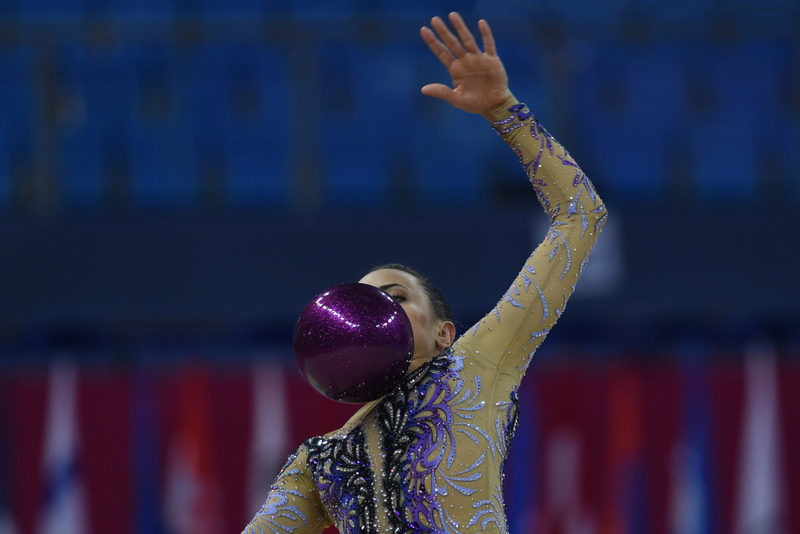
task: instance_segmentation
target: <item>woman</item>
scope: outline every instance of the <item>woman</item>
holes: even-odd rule
[[[507,532],[503,491],[503,466],[517,419],[517,389],[534,352],[562,312],[608,214],[590,182],[566,152],[512,95],[487,22],[478,22],[485,51],[481,51],[460,16],[454,13],[449,16],[458,38],[439,17],[432,19],[432,29],[422,28],[421,37],[452,75],[453,89],[441,84],[426,85],[421,91],[468,112],[482,114],[518,156],[551,222],[548,232],[496,307],[471,329],[457,339],[445,301],[423,277],[394,264],[370,272],[360,282],[380,287],[399,300],[413,324],[415,350],[410,370],[402,384],[385,397],[362,407],[344,427],[327,435],[306,440],[289,459],[273,485],[265,504],[245,530],[249,533],[316,533],[333,524],[343,533],[436,532],[452,533]]]

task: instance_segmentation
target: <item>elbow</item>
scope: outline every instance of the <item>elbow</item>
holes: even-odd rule
[[[608,212],[604,204],[600,204],[603,209],[599,212],[599,216],[595,223],[596,231],[594,232],[595,236],[595,240],[597,237],[602,230],[606,223],[608,218]]]

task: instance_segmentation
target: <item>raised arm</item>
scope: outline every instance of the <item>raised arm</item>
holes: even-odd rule
[[[457,341],[464,349],[490,359],[500,371],[512,375],[518,383],[530,363],[531,356],[563,312],[607,217],[606,209],[592,184],[570,156],[538,122],[528,108],[513,98],[486,115],[496,130],[517,155],[550,221],[550,226],[543,240],[527,260],[514,281],[492,311]]]
[[[490,313],[456,341],[456,350],[483,359],[499,372],[509,374],[518,384],[530,362],[531,356],[564,310],[607,216],[606,210],[592,184],[570,156],[538,122],[528,108],[517,101],[508,89],[505,71],[497,55],[491,31],[485,21],[478,22],[486,51],[482,53],[458,14],[450,14],[450,20],[459,36],[452,34],[441,19],[433,19],[432,25],[437,34],[423,27],[422,37],[453,77],[453,88],[438,84],[425,86],[422,92],[445,100],[465,111],[482,114],[517,155],[542,205],[550,219],[550,226],[542,242],[528,259],[509,289]]]
[[[304,444],[290,457],[273,484],[263,506],[244,530],[242,534],[318,534],[332,524],[324,510],[313,482],[311,468],[308,462],[308,447]]]

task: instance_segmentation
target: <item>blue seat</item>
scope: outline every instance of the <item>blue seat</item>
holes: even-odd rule
[[[194,206],[200,196],[200,183],[187,130],[187,119],[193,111],[178,98],[177,67],[179,60],[174,51],[161,46],[147,46],[129,50],[129,60],[134,73],[134,111],[131,123],[131,177],[133,200],[136,206],[147,209],[151,208],[177,210]]]
[[[182,58],[179,74],[179,98],[183,107],[189,110],[186,117],[186,132],[192,156],[196,163],[197,179],[201,180],[205,169],[215,168],[222,173],[224,165],[223,145],[225,114],[229,99],[228,81],[225,70],[226,56],[220,52],[222,48],[207,46],[194,51]]]
[[[497,42],[498,50],[509,78],[509,82],[515,94],[521,101],[525,102],[538,118],[547,111],[548,103],[547,84],[543,78],[542,69],[545,58],[541,52],[540,48],[529,43],[520,43],[511,41],[501,40]]]
[[[445,12],[441,1],[437,0],[408,0],[400,2],[389,0],[379,0],[375,3],[382,14],[393,18],[398,17],[416,19],[422,24],[428,25],[431,18],[436,15],[444,17],[450,11],[457,10],[455,7],[450,6],[448,12]]]
[[[265,15],[282,11],[281,2],[266,0],[200,0],[200,9],[204,17],[212,19],[233,20],[252,20],[264,17]]]
[[[794,121],[786,121],[773,134],[770,139],[774,136],[779,162],[779,169],[784,173],[783,178],[781,194],[787,204],[800,205],[800,152],[797,148],[800,144],[800,122]]]
[[[782,98],[783,78],[786,74],[786,65],[790,63],[790,50],[783,46],[773,43],[752,41],[718,51],[717,60],[711,67],[716,84],[715,91],[718,98],[718,115],[720,119],[741,121],[762,134],[768,134],[772,128],[769,126],[781,115],[780,102]]]
[[[757,5],[757,12],[775,13],[777,15],[785,17],[787,12],[797,12],[797,3],[793,0],[760,0]],[[753,16],[753,11],[756,11],[753,4],[747,0],[727,0],[726,4],[735,9],[740,10],[747,10],[749,16]]]
[[[296,0],[291,2],[291,13],[294,18],[301,19],[326,21],[337,20],[344,20],[352,18],[356,14],[354,0]]]
[[[31,147],[32,113],[33,113],[31,97],[33,93],[32,82],[32,56],[28,50],[21,48],[0,50],[0,212],[9,208],[12,203],[15,176],[21,168],[30,163]]]
[[[764,157],[773,157],[774,147],[764,148],[765,143],[777,142],[786,120],[781,102],[786,73],[785,65],[789,63],[790,52],[785,46],[772,42],[747,41],[728,47],[710,45],[692,54],[694,73],[704,78],[704,85],[709,94],[710,105],[706,114],[698,118],[693,128],[693,163],[699,193],[705,200],[721,202],[747,202],[757,191],[761,166]],[[779,165],[790,173],[792,163],[785,161]]]
[[[259,47],[238,47],[230,50],[228,80],[229,93],[224,124],[228,177],[226,184],[229,196],[234,205],[242,207],[250,205],[287,205],[290,198],[291,171],[289,154],[290,124],[290,89],[287,81],[289,77],[287,60],[282,50]]]
[[[84,0],[17,0],[19,13],[20,17],[25,20],[37,22],[74,22],[83,18],[85,14],[85,9]]]
[[[656,129],[649,129],[645,123],[630,121],[614,123],[607,122],[594,129],[594,135],[584,169],[590,169],[597,173],[597,178],[614,198],[631,203],[640,201],[657,202],[665,191],[669,161],[667,140],[663,132]]]
[[[713,121],[708,123],[695,126],[692,133],[692,165],[698,193],[703,204],[750,203],[757,192],[758,158],[752,132],[737,121]]]
[[[630,201],[657,201],[666,188],[670,144],[685,126],[683,109],[684,93],[681,50],[665,45],[632,48],[617,44],[600,43],[583,47],[581,63],[588,66],[586,70],[579,73],[575,88],[576,116],[583,153],[580,158],[585,170],[607,185],[610,193],[618,198]]]
[[[19,0],[6,0],[0,4],[0,19],[6,19],[11,20],[17,17],[19,8],[18,4]]]
[[[627,111],[626,90],[625,84],[620,82],[620,77],[625,74],[624,54],[621,47],[616,44],[594,43],[584,43],[576,49],[576,64],[583,67],[577,73],[574,85],[575,99],[575,111],[578,117],[577,123],[583,128],[587,126],[593,126],[602,121],[615,116],[620,116]]]
[[[482,173],[494,143],[499,142],[495,134],[483,123],[483,119],[456,109],[444,102],[433,103],[435,111],[419,119],[420,129],[415,139],[415,155],[418,169],[417,186],[420,192],[420,200],[423,204],[434,205],[467,205],[479,202],[485,189],[485,185]]]
[[[336,43],[320,47],[319,59],[322,82],[326,89],[323,93],[322,113],[319,118],[319,137],[322,156],[321,171],[325,196],[333,205],[372,205],[384,202],[389,186],[391,153],[389,149],[393,139],[400,139],[407,131],[406,127],[414,92],[409,88],[415,85],[413,60],[411,56],[404,57],[385,49]],[[405,146],[397,147],[405,151],[410,143],[405,139]]]
[[[134,102],[132,90],[132,72],[122,60],[122,52],[118,49],[99,52],[79,46],[62,49],[60,56],[60,65],[65,86],[71,102],[71,112],[60,129],[60,180],[62,194],[67,207],[81,209],[103,207],[109,190],[110,173],[116,170],[125,174],[127,167],[127,148],[129,141],[131,109]]]
[[[607,0],[603,2],[597,2],[590,0],[546,0],[542,3],[547,9],[563,17],[568,20],[576,20],[615,21],[628,7],[630,3],[626,0]]]
[[[146,22],[167,22],[176,16],[176,9],[175,0],[108,0],[112,18],[119,21]]]
[[[625,52],[627,56],[624,81],[628,95],[630,114],[645,128],[651,129],[655,127],[672,131],[683,126],[686,116],[684,105],[686,92],[683,58],[684,50],[674,43],[656,43],[649,46],[626,47]]]
[[[676,22],[685,23],[689,21],[713,14],[718,9],[719,5],[715,0],[695,0],[692,2],[672,2],[668,0],[638,0],[635,5],[638,10],[645,14],[650,20]]]
[[[191,142],[195,151],[211,151],[212,160],[217,159],[222,168],[227,199],[235,207],[258,207],[287,205],[290,197],[289,140],[290,136],[289,109],[288,67],[284,55],[280,50],[254,46],[253,45],[208,47],[193,57],[189,75],[182,82],[182,94],[191,109],[196,110],[190,117]],[[198,158],[201,165],[214,164],[200,152]]]

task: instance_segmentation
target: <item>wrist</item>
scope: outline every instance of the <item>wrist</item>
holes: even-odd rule
[[[504,101],[491,107],[482,113],[483,117],[489,121],[492,122],[505,118],[509,113],[509,108],[519,103],[519,102],[509,90],[506,90],[507,95]]]

